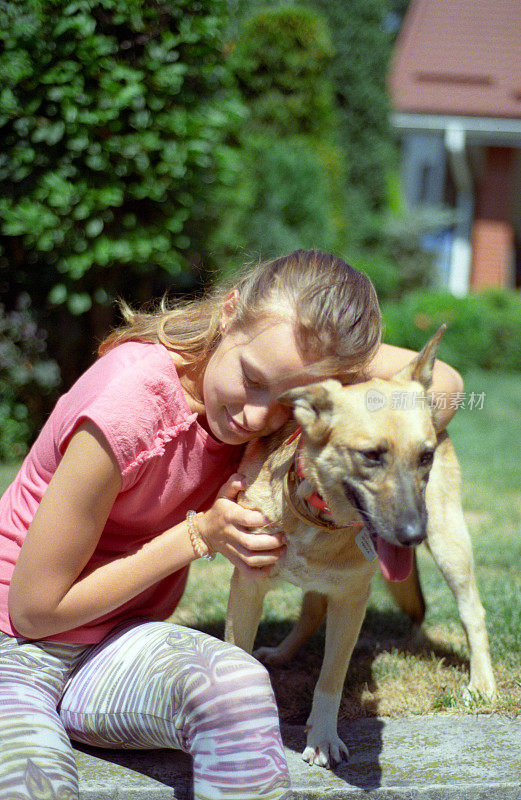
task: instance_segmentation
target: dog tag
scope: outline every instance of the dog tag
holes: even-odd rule
[[[375,549],[370,536],[368,532],[364,529],[359,533],[355,539],[357,545],[361,551],[368,561],[373,562],[377,557],[377,553]]]

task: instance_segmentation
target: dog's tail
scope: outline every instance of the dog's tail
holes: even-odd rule
[[[403,581],[386,581],[388,589],[399,607],[411,620],[415,624],[420,625],[425,617],[426,607],[418,572],[416,556],[416,552],[414,552],[411,572],[408,577]]]

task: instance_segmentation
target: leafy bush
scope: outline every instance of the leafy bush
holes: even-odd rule
[[[285,7],[267,7],[256,11],[242,20],[230,60],[248,115],[226,148],[218,150],[223,162],[223,184],[216,188],[218,200],[210,204],[219,211],[214,223],[212,249],[223,264],[240,251],[240,258],[276,255],[295,248],[316,246],[325,249],[340,249],[345,241],[346,222],[344,211],[344,157],[335,139],[336,123],[332,84],[326,74],[326,67],[332,56],[331,42],[324,18],[315,11],[296,5]]]
[[[338,244],[337,218],[333,215],[332,188],[325,170],[317,156],[317,152],[305,137],[290,137],[274,140],[263,136],[251,137],[247,148],[241,151],[237,163],[240,167],[232,184],[227,191],[231,199],[229,203],[223,200],[219,224],[215,229],[214,245],[225,265],[228,253],[232,253],[234,247],[246,252],[248,257],[273,257],[300,247],[309,248],[334,249]],[[244,260],[244,252],[239,260]]]
[[[231,78],[222,51],[222,29],[228,13],[226,0],[160,0],[152,3],[142,0],[5,0],[0,3],[0,176],[3,192],[0,202],[0,286],[12,304],[21,290],[29,293],[38,310],[49,302],[60,309],[60,315],[81,315],[96,304],[109,304],[115,295],[124,294],[129,300],[142,300],[176,282],[186,287],[196,280],[188,271],[193,261],[200,262],[207,230],[204,198],[215,176],[214,150],[240,111],[240,104],[227,89]]]
[[[334,87],[339,140],[346,155],[347,167],[345,178],[348,191],[347,200],[355,241],[360,244],[373,234],[373,229],[378,222],[373,213],[384,210],[388,203],[388,176],[399,161],[390,126],[390,103],[386,87],[386,78],[393,45],[394,31],[388,23],[390,14],[403,10],[395,0],[344,0],[310,0],[312,6],[323,13],[328,23],[334,48],[334,55],[328,66],[329,75]]]
[[[361,249],[355,249],[348,259],[359,269],[368,274],[375,286],[380,301],[399,301],[407,292],[431,288],[435,272],[433,255],[421,249],[419,237],[382,230],[380,240],[371,247],[367,246]]]
[[[30,442],[41,427],[47,410],[46,401],[51,391],[59,385],[60,377],[58,366],[53,360],[46,358],[46,348],[45,333],[37,327],[31,314],[28,295],[24,295],[19,298],[16,310],[6,313],[4,307],[0,305],[0,461],[8,462],[17,460],[24,455]]]
[[[253,255],[280,252],[286,245],[316,246],[336,251],[367,272],[374,281],[381,297],[398,297],[409,289],[427,286],[433,259],[419,248],[419,236],[388,229],[388,216],[397,184],[398,156],[389,122],[390,107],[385,82],[395,33],[408,0],[310,0],[304,7],[295,2],[281,7],[277,0],[230,0],[237,11],[236,46],[232,61],[250,117],[240,140],[240,154],[256,149],[251,158],[233,159],[232,150],[226,153],[232,176],[233,164],[243,178],[225,189],[223,226],[214,229],[223,235],[215,248],[226,255],[240,247]],[[271,213],[284,194],[283,206],[289,208],[297,196],[294,215],[304,212],[289,228],[284,216]],[[321,204],[313,234],[306,209]],[[281,161],[279,185],[270,183],[278,174],[271,166],[279,157]],[[252,138],[264,131],[264,155],[258,138],[253,149]],[[288,184],[284,163],[294,162]],[[311,195],[309,187],[312,160],[315,174]],[[302,137],[308,141],[308,154],[303,151]],[[293,138],[299,137],[300,147],[294,148]],[[402,210],[394,200],[395,212]],[[258,192],[253,185],[260,180]]]
[[[277,137],[304,134],[320,139],[334,123],[333,88],[326,71],[333,54],[333,50],[327,25],[322,15],[310,9],[294,6],[262,9],[245,18],[241,27],[234,52],[232,62],[242,95],[247,102],[252,116],[251,127]]]
[[[382,307],[385,323],[385,342],[418,350],[444,321],[448,326],[440,346],[440,357],[462,372],[477,367],[490,370],[521,371],[521,296],[519,292],[499,289],[490,289],[460,299],[447,293],[415,292],[405,296],[401,301],[384,303]]]

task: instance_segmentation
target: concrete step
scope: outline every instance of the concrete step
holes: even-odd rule
[[[454,715],[446,713],[429,716],[393,719],[377,718],[359,719],[340,726],[340,733],[350,747],[350,759],[332,772],[319,767],[310,767],[300,757],[306,736],[301,726],[283,726],[282,731],[292,782],[291,800],[342,800],[484,800],[521,800],[521,717],[507,718],[490,715]],[[110,751],[78,746],[77,754],[80,771],[80,800],[191,800],[191,760],[183,754],[169,751]]]

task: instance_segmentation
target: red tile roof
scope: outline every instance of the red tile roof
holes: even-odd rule
[[[512,118],[521,118],[521,0],[412,0],[397,42],[389,78],[389,86],[395,110],[402,112]]]

